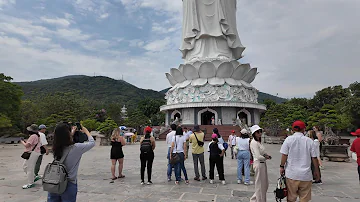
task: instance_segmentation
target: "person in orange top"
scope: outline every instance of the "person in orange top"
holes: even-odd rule
[[[358,168],[359,182],[360,184],[360,129],[355,130],[357,131],[350,133],[354,136],[358,136],[357,137],[353,142],[351,146],[351,147],[350,151],[356,153],[357,157]]]

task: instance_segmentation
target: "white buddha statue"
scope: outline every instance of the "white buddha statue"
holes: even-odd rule
[[[236,21],[236,12],[237,0],[183,0],[183,19],[182,42],[180,50],[183,54],[183,58],[188,62],[207,59],[215,59],[236,60],[240,59],[245,48],[241,43],[237,30]]]

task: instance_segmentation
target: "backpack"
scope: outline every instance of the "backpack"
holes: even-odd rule
[[[66,189],[68,181],[68,174],[66,166],[63,163],[66,158],[71,150],[71,146],[69,147],[63,151],[63,155],[61,159],[59,161],[55,158],[53,162],[48,164],[45,169],[45,170],[42,181],[43,189],[44,191],[48,191],[49,193],[60,194],[64,193]]]
[[[287,191],[286,180],[285,176],[281,176],[278,180],[276,188],[274,191],[276,202],[281,202],[282,200],[282,199],[286,198],[288,193]]]
[[[141,144],[140,149],[141,153],[148,153],[152,152],[152,147],[150,139],[144,139]]]

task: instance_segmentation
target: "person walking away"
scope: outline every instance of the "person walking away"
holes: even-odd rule
[[[357,131],[351,133],[351,135],[358,137],[353,141],[353,142],[351,146],[351,147],[350,151],[356,153],[357,157],[358,170],[359,180],[359,185],[360,183],[360,129],[355,130]]]
[[[204,158],[204,134],[200,129],[199,125],[195,125],[194,128],[193,134],[190,135],[189,142],[192,143],[192,155],[193,159],[195,176],[194,180],[199,181],[200,181],[200,178],[198,166],[198,162],[200,162],[202,178],[202,180],[206,180],[207,179],[206,174]]]
[[[214,133],[211,137],[212,137],[212,141],[209,143],[208,148],[208,152],[210,152],[209,159],[209,170],[210,184],[213,184],[214,182],[214,169],[216,165],[216,167],[219,175],[219,179],[222,183],[224,185],[226,184],[224,174],[224,169],[223,158],[225,151],[224,145],[220,143],[218,139],[218,135]]]
[[[83,126],[82,127],[81,132],[85,133],[88,137],[88,142],[80,143],[74,143],[72,137],[75,132],[76,127],[72,127],[66,123],[61,123],[56,126],[54,134],[54,138],[52,150],[53,151],[54,159],[60,160],[65,150],[69,152],[63,163],[66,167],[68,174],[68,183],[65,192],[61,194],[48,193],[48,198],[47,202],[76,202],[77,193],[78,189],[77,182],[77,178],[78,170],[81,158],[84,153],[88,151],[95,146],[95,142],[93,138],[90,134],[88,130]]]
[[[40,155],[36,163],[35,170],[34,169],[35,178],[35,182],[42,178],[41,177],[39,174],[40,169],[43,157],[44,154],[48,155],[49,153],[49,151],[47,147],[48,144],[45,133],[46,131],[46,126],[42,124],[42,125],[39,126],[39,132],[38,132],[40,139],[41,146],[40,149]]]
[[[319,163],[319,165],[321,160],[320,157],[320,143],[317,136],[316,135],[315,131],[311,130],[307,132],[308,136],[308,137],[314,141],[314,147],[317,157]],[[313,184],[322,184],[321,176],[321,172],[319,168],[319,181],[316,181],[314,177],[315,175],[315,168],[313,163],[311,161],[311,168],[313,176]]]
[[[170,163],[170,158],[171,154],[170,152],[172,144],[172,138],[175,136],[176,132],[176,128],[177,128],[176,124],[171,124],[171,132],[168,133],[166,137],[166,143],[168,147],[168,151],[167,156],[168,161],[167,176],[168,181],[171,181],[172,171],[172,170],[174,167],[175,166]]]
[[[153,161],[154,159],[154,150],[156,146],[155,143],[155,138],[151,136],[152,128],[150,127],[146,127],[145,130],[145,136],[140,139],[140,147],[141,173],[141,182],[142,186],[145,182],[144,181],[145,167],[147,167],[147,170],[148,180],[147,184],[150,185],[152,184],[151,178]]]
[[[189,131],[187,127],[184,127],[183,131],[184,129],[184,136],[186,140],[186,148],[187,148],[186,152],[186,156],[188,156],[189,148],[189,140],[190,136],[192,133],[192,132],[190,129]]]
[[[266,202],[267,198],[266,199],[266,194],[268,189],[269,183],[268,177],[266,160],[270,160],[272,157],[266,153],[265,148],[261,142],[262,129],[257,125],[253,125],[250,129],[253,138],[250,144],[250,149],[252,153],[254,160],[253,166],[255,171],[255,191],[254,195],[250,198],[250,202]]]
[[[314,146],[314,142],[309,138],[304,136],[306,126],[304,122],[300,121],[295,121],[292,125],[293,131],[296,131],[293,135],[288,137],[284,142],[281,148],[280,153],[282,154],[280,166],[280,174],[285,175],[286,179],[286,183],[288,192],[287,201],[290,202],[295,202],[299,196],[300,202],[307,202],[311,200],[311,192],[313,176],[311,170],[311,161],[314,165],[314,173],[315,181],[319,181],[319,166],[316,152]]]
[[[242,175],[243,165],[244,167],[244,177],[245,177],[244,181],[244,185],[249,185],[253,183],[250,180],[250,160],[251,156],[250,151],[250,138],[248,134],[246,129],[242,129],[241,132],[241,137],[237,137],[236,140],[236,145],[238,150],[237,153],[237,161],[238,165],[237,170],[237,179],[238,177],[237,183],[240,184],[242,183]]]
[[[321,157],[322,147],[324,143],[324,139],[319,127],[318,126],[314,126],[313,129],[315,132],[318,140],[320,144],[319,147],[320,152],[319,163],[319,167],[322,171],[324,168],[324,166],[323,166]]]
[[[236,145],[236,137],[237,137],[235,133],[235,129],[234,131],[233,129],[228,139],[228,145],[230,146],[231,150],[231,158],[234,159],[234,149]]]
[[[27,127],[27,130],[30,136],[27,140],[28,141],[21,140],[21,142],[24,146],[25,148],[25,152],[30,153],[30,157],[24,161],[23,165],[23,169],[27,176],[27,184],[23,185],[22,188],[25,189],[31,188],[35,186],[34,184],[35,180],[35,169],[36,163],[40,155],[40,145],[41,147],[40,138],[38,132],[38,126],[35,124],[30,125],[32,126]]]
[[[123,136],[120,136],[120,130],[119,128],[115,128],[112,133],[111,138],[111,150],[110,157],[112,164],[111,166],[112,180],[116,180],[118,178],[123,178],[126,176],[122,174],[124,159],[123,146],[125,146],[126,142]],[[116,163],[119,162],[118,169],[119,175],[117,178],[115,173]]]
[[[187,173],[184,162],[187,157],[185,154],[186,154],[186,139],[183,135],[183,131],[181,127],[177,127],[176,130],[175,136],[172,138],[171,153],[172,154],[176,154],[180,157],[180,161],[175,164],[175,175],[176,179],[175,184],[178,185],[181,180],[181,170],[183,171],[185,179],[185,183],[188,184],[189,184]],[[172,155],[171,154],[170,157],[170,161],[172,157]]]

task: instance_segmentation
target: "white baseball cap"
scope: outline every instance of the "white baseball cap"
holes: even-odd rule
[[[257,125],[253,125],[250,129],[251,133],[252,134],[259,130],[263,130],[262,129],[261,127]]]
[[[249,132],[245,129],[243,129],[239,132],[242,134],[247,134]]]

